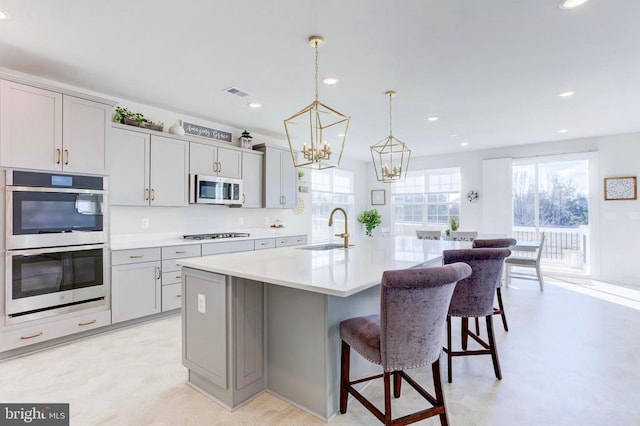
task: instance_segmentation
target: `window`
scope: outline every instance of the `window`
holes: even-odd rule
[[[451,217],[459,219],[460,205],[460,168],[448,168],[416,171],[409,171],[405,181],[395,183],[391,188],[392,193],[391,197],[394,219],[394,235],[408,235],[415,236],[415,231],[426,227],[447,228]]]
[[[350,218],[349,225],[353,228],[354,200],[354,174],[350,171],[332,168],[323,170],[312,170],[312,242],[328,241],[332,239],[334,233],[340,232],[344,229],[344,216],[339,213],[334,216],[334,226],[335,232],[328,226],[328,222],[330,213],[334,208],[339,207],[344,208]]]

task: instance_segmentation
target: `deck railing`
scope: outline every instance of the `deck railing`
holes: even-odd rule
[[[542,260],[551,261],[555,263],[563,263],[573,268],[581,268],[586,264],[587,242],[587,230],[582,228],[541,228],[539,232],[544,232],[545,236],[545,240],[542,252]],[[540,237],[533,228],[515,228],[513,232],[513,237],[520,241],[540,240]]]

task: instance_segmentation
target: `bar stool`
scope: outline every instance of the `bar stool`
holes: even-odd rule
[[[498,238],[494,239],[475,239],[472,244],[472,248],[508,248],[516,245],[517,241],[512,238]],[[496,294],[498,302],[498,309],[494,308],[493,315],[501,315],[503,326],[505,331],[508,331],[508,325],[502,299],[501,291],[502,283],[502,269],[496,281]],[[480,335],[479,326],[479,320],[476,316],[476,333]]]
[[[438,415],[443,426],[448,424],[440,377],[439,359],[442,352],[443,331],[449,305],[456,283],[471,274],[471,268],[462,263],[430,268],[418,268],[383,272],[381,288],[380,314],[348,319],[340,322],[340,334],[342,341],[341,370],[340,412],[344,414],[347,410],[348,394],[352,395],[378,419],[386,425],[407,424]],[[393,376],[393,393],[396,398],[400,396],[402,378],[430,403],[430,407],[396,419],[392,419],[391,406],[391,376]],[[384,373],[355,380],[350,380],[350,351],[351,347],[368,361],[382,366]],[[352,386],[378,378],[384,378],[384,413],[377,408]],[[429,393],[410,377],[404,370],[423,367],[431,365],[436,396]]]
[[[444,264],[455,264],[462,261],[472,268],[472,275],[459,282],[452,297],[447,318],[447,346],[443,350],[448,356],[448,382],[452,383],[452,358],[458,356],[483,355],[491,355],[495,374],[500,381],[502,377],[493,330],[493,305],[496,281],[500,274],[504,259],[511,254],[510,249],[500,248],[471,248],[473,249],[449,250],[443,251]],[[468,329],[468,318],[485,316],[488,337],[486,342],[477,335]],[[451,327],[451,317],[462,317],[461,336],[462,351],[456,351],[452,350]],[[469,336],[484,349],[476,350],[467,350]]]

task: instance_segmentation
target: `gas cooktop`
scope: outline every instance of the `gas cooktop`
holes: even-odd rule
[[[248,237],[251,235],[248,233],[241,233],[234,232],[230,233],[220,233],[200,234],[184,235],[183,238],[186,239],[200,240],[211,239],[234,238],[241,237]]]

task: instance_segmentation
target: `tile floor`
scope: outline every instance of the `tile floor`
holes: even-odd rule
[[[454,360],[453,384],[444,384],[450,424],[459,426],[538,425],[640,425],[640,298],[637,291],[624,288],[621,298],[627,301],[626,305],[596,297],[601,288],[590,293],[586,287],[547,281],[544,294],[540,293],[536,282],[514,280],[513,284],[503,291],[511,331],[504,332],[497,316],[495,324],[503,375],[503,381],[496,381],[489,357],[458,358]],[[24,356],[0,362],[0,402],[70,402],[72,425],[313,425],[325,423],[265,392],[238,411],[230,413],[185,384],[186,372],[180,361],[180,317],[176,316],[105,334]],[[338,415],[329,423],[337,425],[374,425],[377,421],[355,401],[351,401],[347,415]],[[421,400],[408,386],[404,386],[402,398],[393,402],[398,414],[414,408]],[[382,402],[381,384],[375,382],[364,391],[370,397]],[[415,370],[415,377],[430,388],[430,371]],[[429,419],[419,424],[437,425],[438,419]]]

